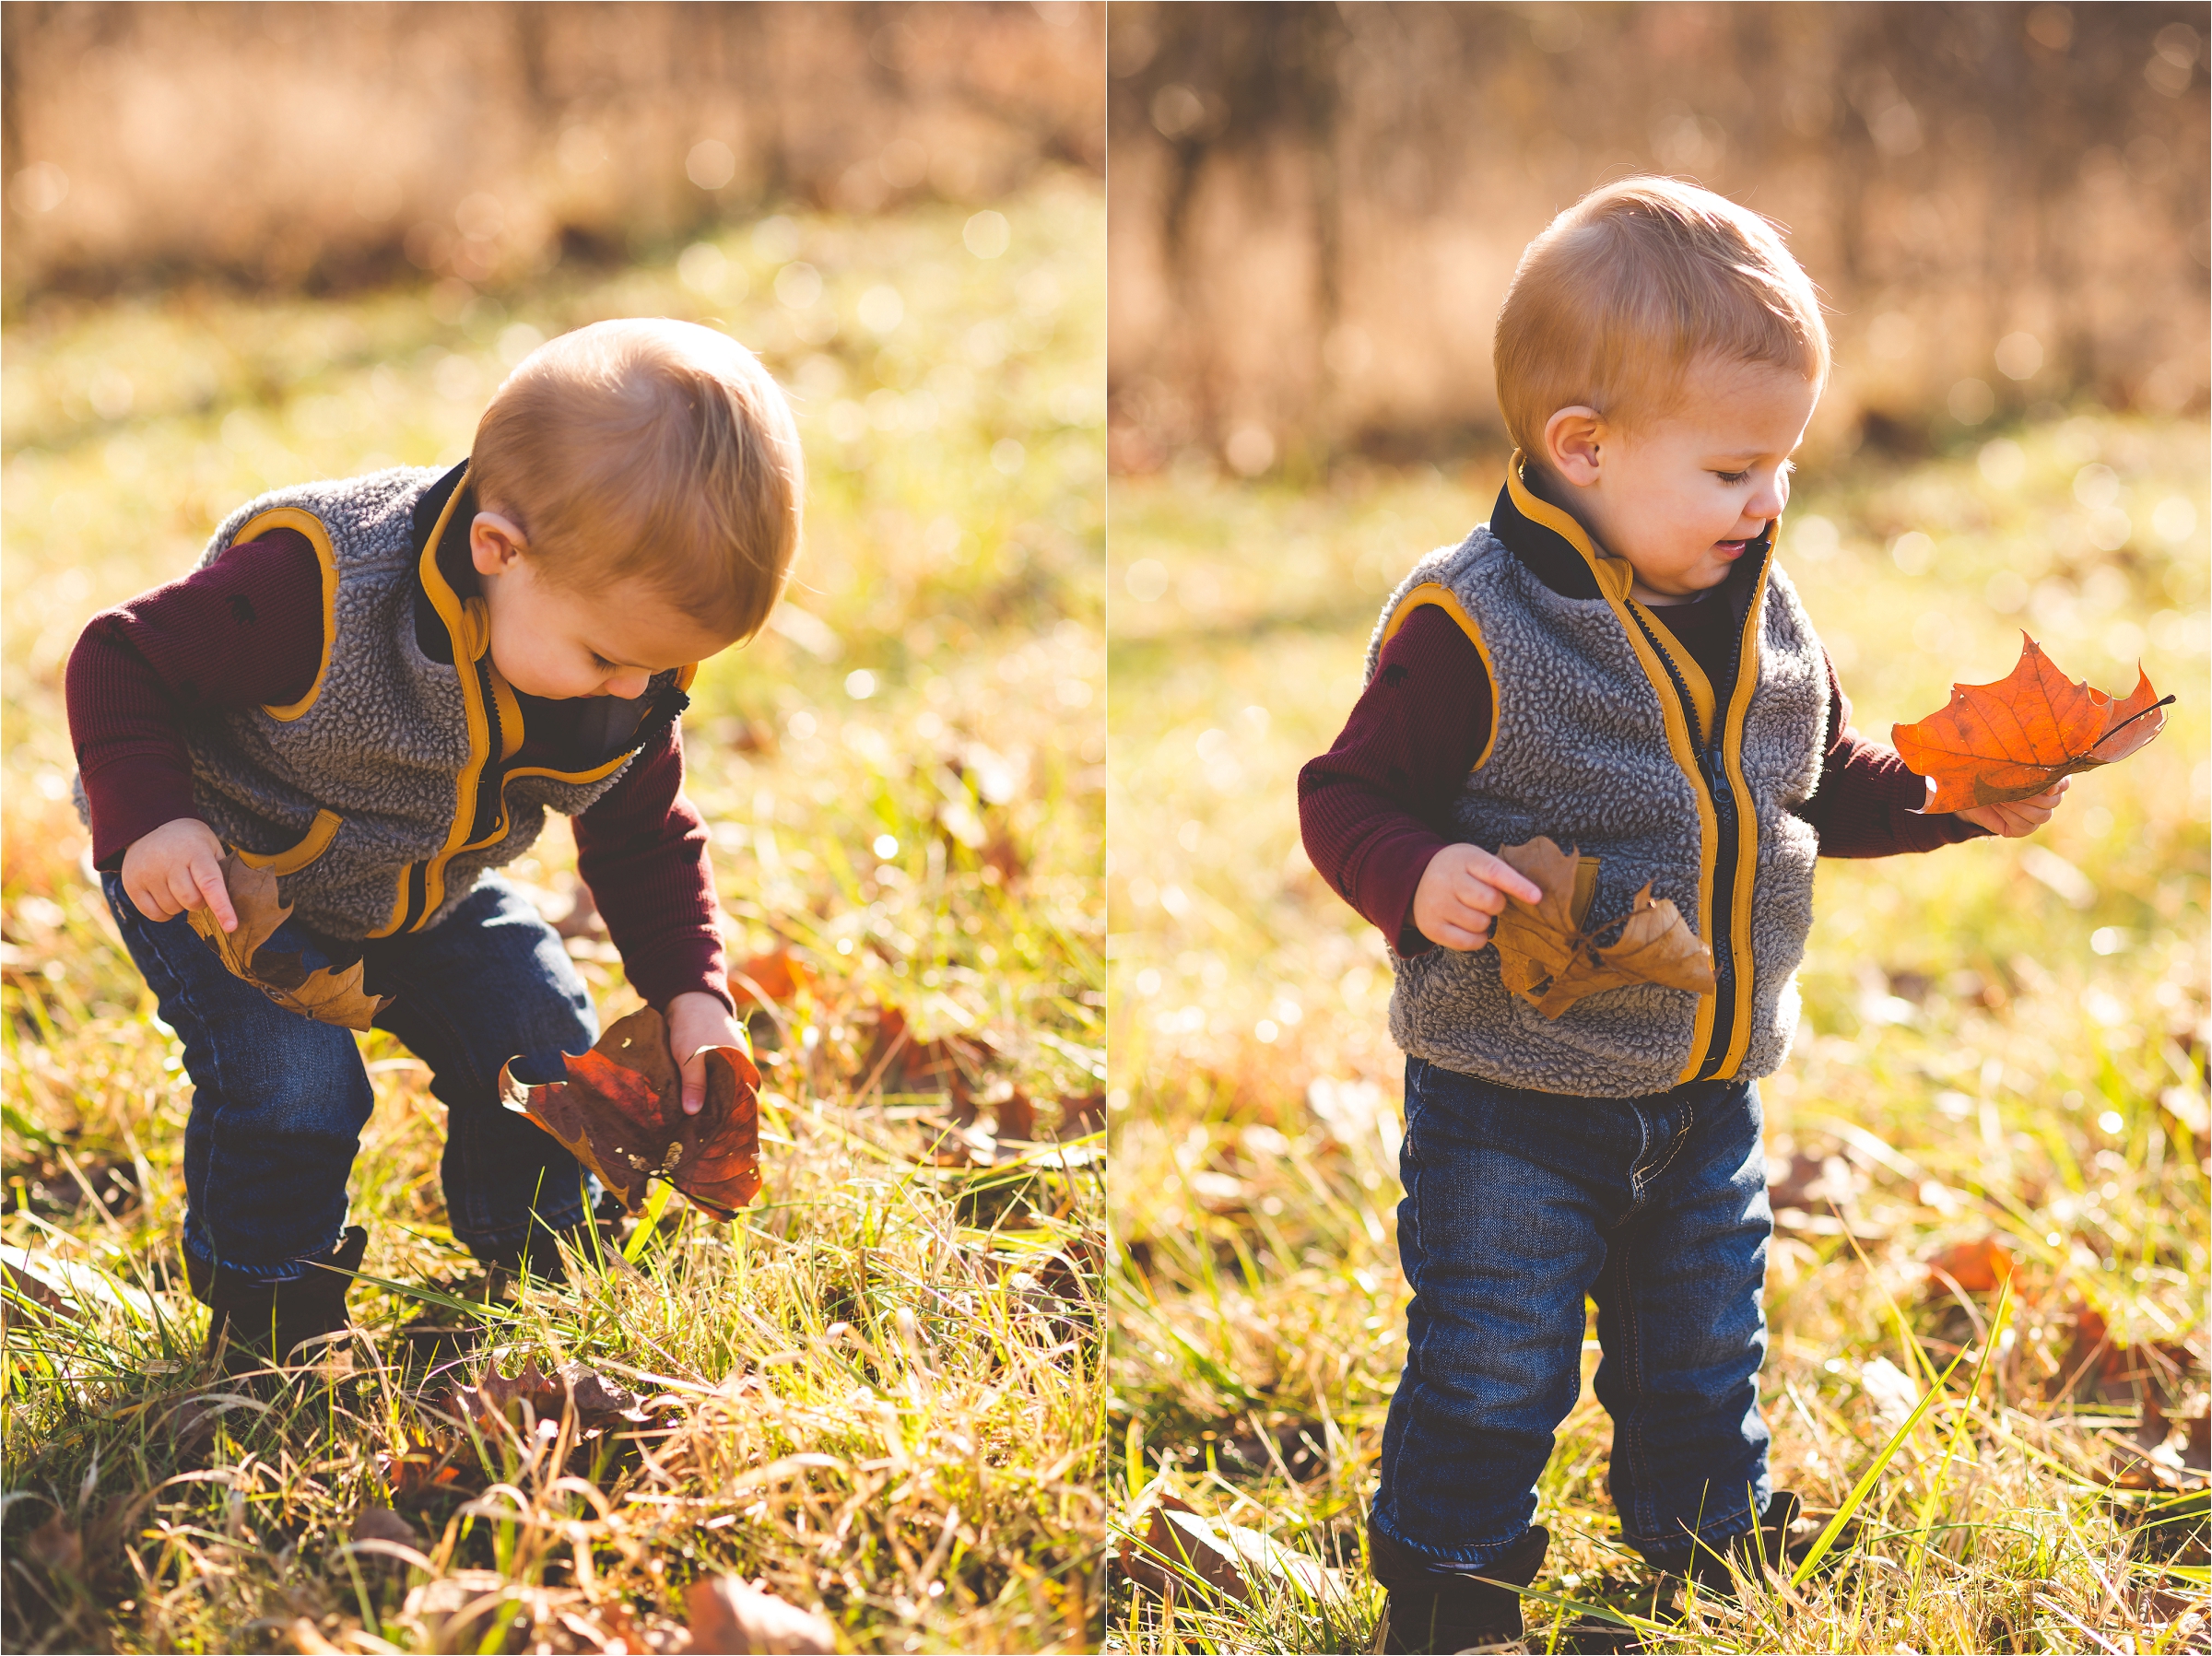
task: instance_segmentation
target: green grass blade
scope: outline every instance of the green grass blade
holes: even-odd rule
[[[663,1180],[654,1180],[643,1210],[630,1237],[621,1251],[623,1259],[633,1265],[642,1253],[655,1233],[658,1221],[673,1197],[675,1186]]]
[[[1872,1490],[1880,1474],[1930,1408],[1944,1395],[1943,1386],[1965,1357],[1963,1350],[1947,1367],[1853,1487],[1842,1505],[1821,1532],[1806,1556],[1789,1579],[1794,1588],[1807,1580]]]

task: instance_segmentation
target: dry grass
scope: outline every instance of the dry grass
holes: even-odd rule
[[[2203,1496],[2164,1515],[2112,1476],[2150,1397],[2173,1416],[2205,1414],[2207,731],[2204,429],[2089,416],[2010,432],[1998,445],[1905,466],[1866,459],[1801,489],[1783,552],[1871,732],[1939,707],[1948,680],[2000,677],[2026,624],[2073,674],[2130,683],[2135,654],[2182,699],[2165,736],[2126,765],[2079,779],[2056,821],[2034,839],[1821,869],[1796,1051],[1763,1088],[1778,1226],[1767,1293],[1774,1343],[1761,1387],[1778,1485],[1833,1508],[1898,1430],[1904,1399],[1964,1349],[1972,1355],[1871,1487],[1865,1545],[1798,1591],[1700,1606],[1653,1647],[1708,1651],[2171,1650],[2206,1648]],[[1118,1250],[1110,1284],[1118,1510],[1162,1489],[1345,1568],[1340,1596],[1317,1602],[1277,1585],[1241,1605],[1186,1591],[1171,1604],[1119,1585],[1110,1611],[1115,1649],[1363,1650],[1381,1600],[1363,1571],[1361,1535],[1382,1421],[1403,1355],[1405,1290],[1393,1247],[1400,1061],[1382,1028],[1389,978],[1379,938],[1329,892],[1297,847],[1294,771],[1328,745],[1351,703],[1373,609],[1409,560],[1487,515],[1500,457],[1448,478],[1432,472],[1356,475],[1308,494],[1227,489],[1193,476],[1115,486],[1110,1122]],[[1604,1497],[1608,1424],[1585,1388],[1539,1487],[1539,1519],[1556,1536],[1541,1593],[1650,1611],[1649,1586]],[[1970,1401],[1996,1295],[1951,1291],[1925,1263],[1994,1240],[2018,1263],[2006,1326]]]
[[[478,299],[443,322],[419,291],[253,308],[189,293],[126,307],[42,310],[6,337],[8,581],[6,664],[5,1019],[6,1243],[77,1273],[88,1298],[63,1312],[12,1314],[0,1366],[5,1439],[6,1645],[23,1650],[681,1650],[686,1584],[727,1570],[830,1615],[852,1649],[1002,1650],[1084,1648],[1100,1628],[1102,1183],[1080,1153],[1041,1145],[991,1168],[945,1166],[926,1150],[946,1098],[873,1051],[879,1010],[899,1008],[917,1041],[956,1033],[981,1045],[982,1086],[1036,1098],[1040,1131],[1084,1125],[1054,1102],[1089,1095],[1103,1074],[1099,837],[1103,796],[1100,195],[1078,179],[1002,202],[1011,245],[992,259],[963,247],[964,210],[928,209],[876,220],[795,217],[719,241],[724,283],[702,254],[650,260],[606,280],[554,280]],[[692,792],[710,818],[735,957],[787,954],[806,981],[754,1028],[762,1051],[767,1190],[735,1225],[671,1211],[568,1289],[495,1303],[449,1233],[436,1176],[442,1122],[419,1063],[382,1034],[363,1040],[380,1101],[354,1169],[354,1218],[371,1229],[367,1276],[350,1298],[365,1377],[351,1387],[215,1388],[196,1359],[205,1321],[177,1271],[187,1077],[77,861],[60,667],[85,616],[185,567],[215,517],[268,482],[464,452],[481,393],[531,334],[634,312],[723,317],[796,393],[813,471],[808,546],[782,628],[702,671],[688,722]],[[465,1433],[443,1409],[453,1342],[503,1366],[576,1360],[663,1404],[593,1437],[575,1414],[541,1431]],[[606,1020],[634,1004],[609,948],[587,935],[572,944]],[[363,1511],[395,1507],[415,1552],[361,1544]],[[513,871],[549,890],[570,880],[564,836]],[[819,275],[818,299],[796,286],[774,278],[793,260]],[[402,1329],[457,1329],[439,1354]]]

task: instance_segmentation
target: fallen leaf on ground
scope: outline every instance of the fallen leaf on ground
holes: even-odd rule
[[[1084,1095],[1063,1095],[1059,1101],[1061,1115],[1058,1136],[1067,1138],[1085,1136],[1103,1128],[1106,1111],[1106,1094],[1101,1090]]]
[[[326,1638],[310,1618],[298,1617],[290,1625],[289,1631],[297,1650],[303,1656],[348,1656],[344,1649]]]
[[[451,1462],[451,1454],[440,1455],[428,1445],[418,1444],[400,1453],[382,1450],[375,1457],[375,1466],[382,1484],[394,1501],[414,1498],[434,1489],[456,1484],[461,1474]]]
[[[1966,1293],[1984,1293],[1994,1291],[2001,1281],[2010,1276],[2014,1266],[2009,1253],[1992,1236],[1954,1244],[1926,1262],[1931,1270],[1945,1273]],[[1931,1277],[1931,1291],[1944,1291],[1940,1278]]]
[[[1914,724],[1893,726],[1893,742],[1909,769],[1938,784],[1924,811],[1938,813],[2017,801],[2041,793],[2062,777],[2117,761],[2138,750],[2160,732],[2171,696],[2161,699],[2139,666],[2137,687],[2122,701],[2080,681],[2069,681],[2025,632],[2021,658],[2006,679],[1984,685],[1954,685],[1947,707]]]
[[[509,1064],[500,1071],[500,1095],[505,1104],[553,1135],[636,1215],[653,1178],[665,1179],[694,1202],[723,1218],[733,1217],[759,1190],[757,1088],[760,1078],[749,1057],[735,1047],[708,1047],[706,1099],[697,1116],[681,1110],[681,1082],[660,1015],[648,1006],[616,1022],[588,1053],[563,1056],[568,1080],[539,1085],[517,1082]]]
[[[453,1405],[461,1415],[486,1430],[499,1421],[520,1427],[529,1419],[556,1420],[572,1413],[584,1434],[652,1423],[653,1410],[634,1392],[577,1361],[561,1364],[548,1375],[531,1358],[512,1379],[499,1373],[495,1359],[488,1360],[473,1383],[456,1376],[450,1388]]]
[[[364,963],[357,960],[341,971],[325,967],[308,971],[298,954],[265,949],[263,945],[293,911],[279,900],[277,875],[245,863],[234,852],[226,854],[219,870],[238,922],[237,930],[226,934],[208,908],[189,910],[186,920],[234,975],[256,987],[279,1006],[316,1020],[359,1030],[367,1030],[385,999],[367,994],[362,987]]]
[[[1134,1536],[1124,1536],[1115,1560],[1124,1577],[1158,1595],[1199,1584],[1240,1603],[1272,1588],[1288,1587],[1314,1601],[1342,1591],[1337,1573],[1256,1531],[1201,1514],[1181,1498],[1166,1495],[1152,1507],[1140,1544]]]
[[[810,980],[806,968],[786,949],[780,948],[768,954],[751,957],[727,973],[728,988],[740,1007],[759,1004],[762,999],[787,1004]]]
[[[357,1516],[351,1529],[351,1539],[356,1542],[384,1541],[420,1551],[423,1538],[407,1521],[389,1507],[369,1506],[362,1509]]]
[[[1000,1140],[1030,1141],[1034,1138],[1034,1108],[1030,1099],[1017,1087],[994,1106],[995,1136]]]
[[[877,1010],[875,1035],[862,1066],[860,1091],[878,1085],[884,1094],[944,1093],[963,1124],[975,1120],[976,1096],[985,1064],[994,1052],[987,1042],[958,1035],[927,1041],[915,1039],[904,1013],[896,1006],[884,1006]]]
[[[834,1628],[825,1618],[730,1576],[724,1575],[697,1581],[687,1591],[689,1651],[724,1653],[731,1656],[820,1656],[836,1650]]]
[[[47,1570],[59,1575],[81,1576],[84,1568],[84,1543],[81,1530],[63,1512],[57,1511],[26,1537],[25,1547],[30,1557]]]
[[[1495,934],[1503,982],[1547,1018],[1556,1018],[1581,998],[1606,990],[1648,982],[1703,994],[1714,990],[1710,951],[1691,932],[1670,899],[1653,899],[1648,883],[1636,896],[1630,912],[1591,926],[1584,925],[1594,896],[1598,862],[1561,849],[1546,836],[1500,850],[1499,856],[1532,880],[1544,895],[1536,905],[1512,899],[1496,922]]]

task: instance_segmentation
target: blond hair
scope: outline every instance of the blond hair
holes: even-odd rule
[[[741,640],[759,630],[780,594],[799,538],[805,471],[795,429],[783,394],[750,351],[714,329],[677,321],[632,319],[598,323],[556,337],[525,357],[496,392],[478,424],[470,459],[478,505],[514,518],[550,581],[574,591],[631,577]]]
[[[1818,388],[1830,372],[1830,345],[1817,291],[1784,244],[1779,226],[1716,194],[1673,179],[1641,176],[1602,186],[1560,214],[1525,248],[1495,325],[1494,363],[1500,409],[1512,441],[1533,458],[1544,453],[1543,433],[1551,415],[1565,406],[1590,406],[1617,426],[1630,427],[1668,413],[1692,363],[1700,357],[1771,365],[1800,373]]]

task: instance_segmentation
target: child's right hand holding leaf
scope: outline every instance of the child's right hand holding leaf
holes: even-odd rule
[[[191,910],[208,907],[225,933],[236,931],[238,921],[219,869],[227,851],[209,825],[194,817],[180,817],[133,841],[124,853],[120,872],[125,891],[140,912],[151,921],[165,922]]]
[[[1503,910],[1508,896],[1534,904],[1542,900],[1543,893],[1531,880],[1489,851],[1472,844],[1459,843],[1447,846],[1430,860],[1417,887],[1412,912],[1414,924],[1422,935],[1441,946],[1462,952],[1479,950],[1491,941],[1494,917]]]

